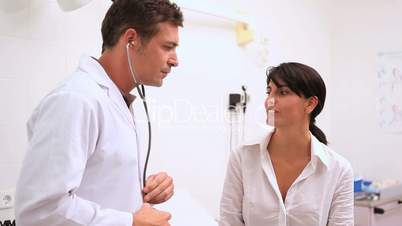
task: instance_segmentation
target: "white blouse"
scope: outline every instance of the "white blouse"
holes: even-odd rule
[[[311,160],[290,187],[284,203],[281,195],[267,148],[272,132],[261,142],[242,146],[239,150],[232,153],[228,165],[220,207],[220,226],[322,226],[347,226],[354,225],[353,210],[354,203],[353,186],[353,173],[350,163],[344,158],[319,141],[311,134]]]

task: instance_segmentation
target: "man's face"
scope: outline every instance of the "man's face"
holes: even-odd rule
[[[153,86],[161,86],[165,77],[170,73],[172,67],[178,66],[178,61],[176,53],[176,48],[178,45],[178,27],[171,23],[167,22],[159,23],[159,32],[146,43],[142,43],[139,48],[135,48],[133,60],[134,69],[137,79],[141,84]]]

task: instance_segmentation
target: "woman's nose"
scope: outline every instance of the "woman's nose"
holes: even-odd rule
[[[274,109],[275,103],[275,98],[274,98],[270,96],[269,95],[266,101],[266,104],[267,110],[271,110]]]

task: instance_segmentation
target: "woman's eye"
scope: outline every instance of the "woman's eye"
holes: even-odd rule
[[[289,92],[286,90],[281,90],[280,93],[282,95],[287,95]]]

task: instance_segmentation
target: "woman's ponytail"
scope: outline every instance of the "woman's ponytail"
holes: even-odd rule
[[[315,120],[313,120],[310,122],[309,129],[310,131],[320,142],[325,144],[326,146],[328,142],[326,136],[322,130],[318,127],[315,124]]]

